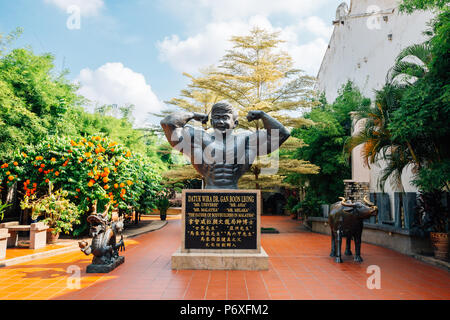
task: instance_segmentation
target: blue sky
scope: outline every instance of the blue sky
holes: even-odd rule
[[[36,53],[51,52],[55,57],[56,70],[69,69],[69,79],[80,83],[80,92],[94,103],[136,104],[135,118],[138,125],[143,125],[147,112],[156,112],[164,107],[164,102],[178,95],[188,82],[181,72],[197,73],[198,69],[216,63],[229,46],[230,35],[246,34],[251,27],[255,25],[279,31],[286,41],[285,48],[294,59],[296,66],[315,76],[331,35],[336,8],[343,0],[127,0],[18,0],[10,1],[0,0],[0,33],[8,33],[18,27],[23,27],[24,33],[14,46],[30,45]],[[67,22],[73,15],[66,11],[71,4],[80,10],[80,29],[68,29]],[[156,119],[148,119],[154,124]]]

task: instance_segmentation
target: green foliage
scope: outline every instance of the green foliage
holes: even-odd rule
[[[0,199],[0,221],[2,221],[4,217],[5,210],[9,207],[11,206],[11,204],[5,203],[4,205]]]
[[[285,209],[289,211],[291,213],[295,213],[296,211],[294,209],[298,203],[299,202],[297,198],[291,195],[291,196],[288,197],[287,202],[285,206]]]
[[[334,203],[338,197],[342,195],[344,190],[343,180],[347,179],[351,176],[351,172],[348,157],[344,152],[343,148],[346,141],[350,137],[351,125],[351,119],[349,113],[352,111],[356,111],[370,103],[370,100],[363,97],[356,87],[350,82],[345,85],[341,89],[338,96],[333,104],[329,105],[322,98],[322,105],[311,110],[305,117],[313,121],[316,125],[300,127],[292,131],[292,135],[303,140],[306,145],[295,152],[298,159],[304,159],[315,164],[321,168],[319,174],[307,176],[298,180],[299,184],[308,180],[308,189],[306,202],[311,204],[311,209],[314,203],[318,203],[318,199],[324,203]],[[290,176],[289,179],[294,179],[294,176]]]
[[[76,205],[68,200],[68,192],[60,189],[53,193],[52,190],[52,185],[50,182],[49,190],[49,194],[39,199],[36,199],[36,193],[29,197],[27,195],[21,203],[21,209],[32,209],[32,219],[37,219],[38,217],[42,217],[42,222],[52,229],[52,233],[55,234],[62,232],[68,233],[73,230],[73,225],[80,223],[79,217],[81,213]]]
[[[293,209],[295,211],[301,211],[304,217],[309,216],[320,216],[320,206],[327,203],[313,188],[308,188],[306,192],[305,198],[304,200],[299,202]]]
[[[65,123],[62,119],[70,106],[79,104],[81,100],[75,93],[76,87],[68,82],[63,76],[56,76],[52,74],[53,64],[53,58],[50,54],[34,55],[32,51],[27,49],[15,49],[0,59],[0,145],[0,159],[8,159],[19,146],[36,143],[49,134],[57,134],[66,129]]]
[[[400,8],[401,12],[412,13],[413,11],[420,10],[442,9],[443,9],[448,5],[450,1],[448,0],[402,0],[404,1],[400,4]]]

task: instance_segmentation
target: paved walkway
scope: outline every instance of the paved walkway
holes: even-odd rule
[[[298,222],[286,217],[264,216],[262,220],[263,227],[276,227],[280,234],[262,234],[262,245],[270,257],[270,269],[266,271],[213,271],[195,270],[173,271],[170,267],[170,256],[181,245],[180,220],[171,220],[163,229],[126,240],[125,264],[108,274],[86,274],[85,270],[91,259],[80,252],[73,252],[0,269],[0,299],[216,299],[433,299],[450,299],[450,276],[448,272],[387,249],[363,243],[362,248],[363,263],[359,264],[344,256],[344,264],[336,264],[329,256],[329,236],[303,231]],[[381,271],[381,290],[369,290],[366,285],[368,275],[365,270],[371,265],[378,265]],[[66,284],[74,283],[67,272],[70,266],[81,269],[81,278],[80,289],[69,289]]]

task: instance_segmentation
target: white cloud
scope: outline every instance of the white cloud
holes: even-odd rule
[[[211,21],[221,21],[245,18],[256,15],[269,16],[279,14],[292,16],[298,18],[310,15],[316,10],[329,1],[327,0],[238,0],[228,0],[224,1],[212,0],[164,0],[162,4],[168,7],[173,11],[182,15],[191,17],[203,14],[204,17],[210,17]]]
[[[45,2],[51,4],[55,5],[66,12],[67,8],[73,5],[78,6],[80,9],[81,15],[86,16],[94,16],[98,15],[100,10],[105,6],[103,0],[45,0]]]
[[[252,16],[247,21],[243,20],[234,20],[226,22],[215,22],[207,24],[202,31],[192,36],[182,39],[177,35],[172,35],[157,43],[160,54],[159,56],[160,60],[169,63],[172,68],[179,72],[196,73],[199,69],[217,63],[224,54],[227,49],[231,48],[231,44],[228,40],[234,35],[241,35],[248,34],[249,30],[254,26],[262,27],[270,31],[280,31],[280,37],[287,42],[282,45],[282,49],[286,50],[293,58],[295,66],[315,76],[319,68],[327,46],[328,40],[332,32],[332,27],[329,27],[318,17],[313,16],[299,21],[298,23],[281,28],[273,26],[267,17],[263,16]],[[306,33],[314,36],[313,40],[305,43],[301,42],[302,38],[301,36]]]
[[[95,70],[87,68],[81,70],[75,81],[80,84],[79,93],[93,102],[101,104],[116,104],[120,106],[127,104],[134,104],[135,107],[133,115],[135,119],[135,125],[138,127],[144,126],[148,117],[148,112],[159,112],[164,106],[157,97],[143,75],[125,67],[122,63],[114,62],[116,63],[107,63]]]

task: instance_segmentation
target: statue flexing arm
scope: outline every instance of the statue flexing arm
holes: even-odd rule
[[[191,140],[194,135],[194,127],[185,125],[192,119],[206,123],[208,120],[208,115],[198,113],[186,112],[176,112],[164,118],[160,123],[163,129],[167,139],[171,146],[179,151],[183,151],[184,153],[191,151],[183,147],[183,150],[178,149],[182,147],[179,144],[185,139]]]
[[[264,155],[269,154],[274,151],[278,149],[290,136],[289,131],[278,121],[263,111],[256,110],[254,111],[250,111],[247,116],[248,121],[252,121],[261,119],[264,125],[265,130],[259,130],[255,133],[257,138],[258,155]],[[263,145],[267,145],[267,151],[265,147],[260,150],[260,146],[265,146]]]

